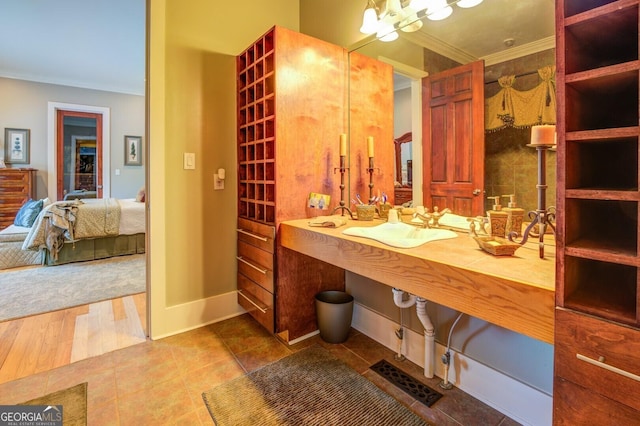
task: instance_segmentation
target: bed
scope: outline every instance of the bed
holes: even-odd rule
[[[18,227],[14,225],[0,231],[0,269],[4,269],[35,264],[55,265],[145,252],[145,203],[130,199],[89,199],[55,202],[43,208],[30,228]]]

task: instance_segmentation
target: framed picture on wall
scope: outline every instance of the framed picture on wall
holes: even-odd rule
[[[141,147],[142,137],[140,136],[125,136],[125,160],[124,165],[130,165],[137,166],[142,165],[142,145]]]
[[[4,142],[5,148],[5,164],[28,164],[30,161],[30,130],[28,129],[5,128],[5,138]]]

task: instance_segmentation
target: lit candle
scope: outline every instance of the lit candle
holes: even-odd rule
[[[536,125],[531,127],[531,145],[556,145],[556,135],[555,133],[556,129],[556,125]]]
[[[367,139],[368,152],[368,156],[369,158],[373,158],[374,156],[374,140],[372,136],[368,136]]]
[[[340,156],[346,156],[347,147],[346,146],[346,134],[340,134]]]

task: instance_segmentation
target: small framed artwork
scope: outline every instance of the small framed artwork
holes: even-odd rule
[[[125,160],[124,165],[130,165],[137,166],[142,165],[142,136],[125,136]]]
[[[29,164],[30,160],[30,130],[28,129],[5,128],[5,163],[10,164]]]

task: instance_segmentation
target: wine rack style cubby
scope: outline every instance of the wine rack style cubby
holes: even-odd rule
[[[271,224],[275,223],[275,80],[274,59],[275,55],[274,44],[275,33],[271,30],[237,58],[238,120],[238,169],[239,185],[238,190],[239,216],[245,218]]]
[[[556,33],[558,120],[558,144],[556,318],[554,401],[554,424],[640,424],[640,400],[627,396],[640,394],[640,296],[639,210],[640,64],[638,49],[640,17],[639,0],[556,0]]]

